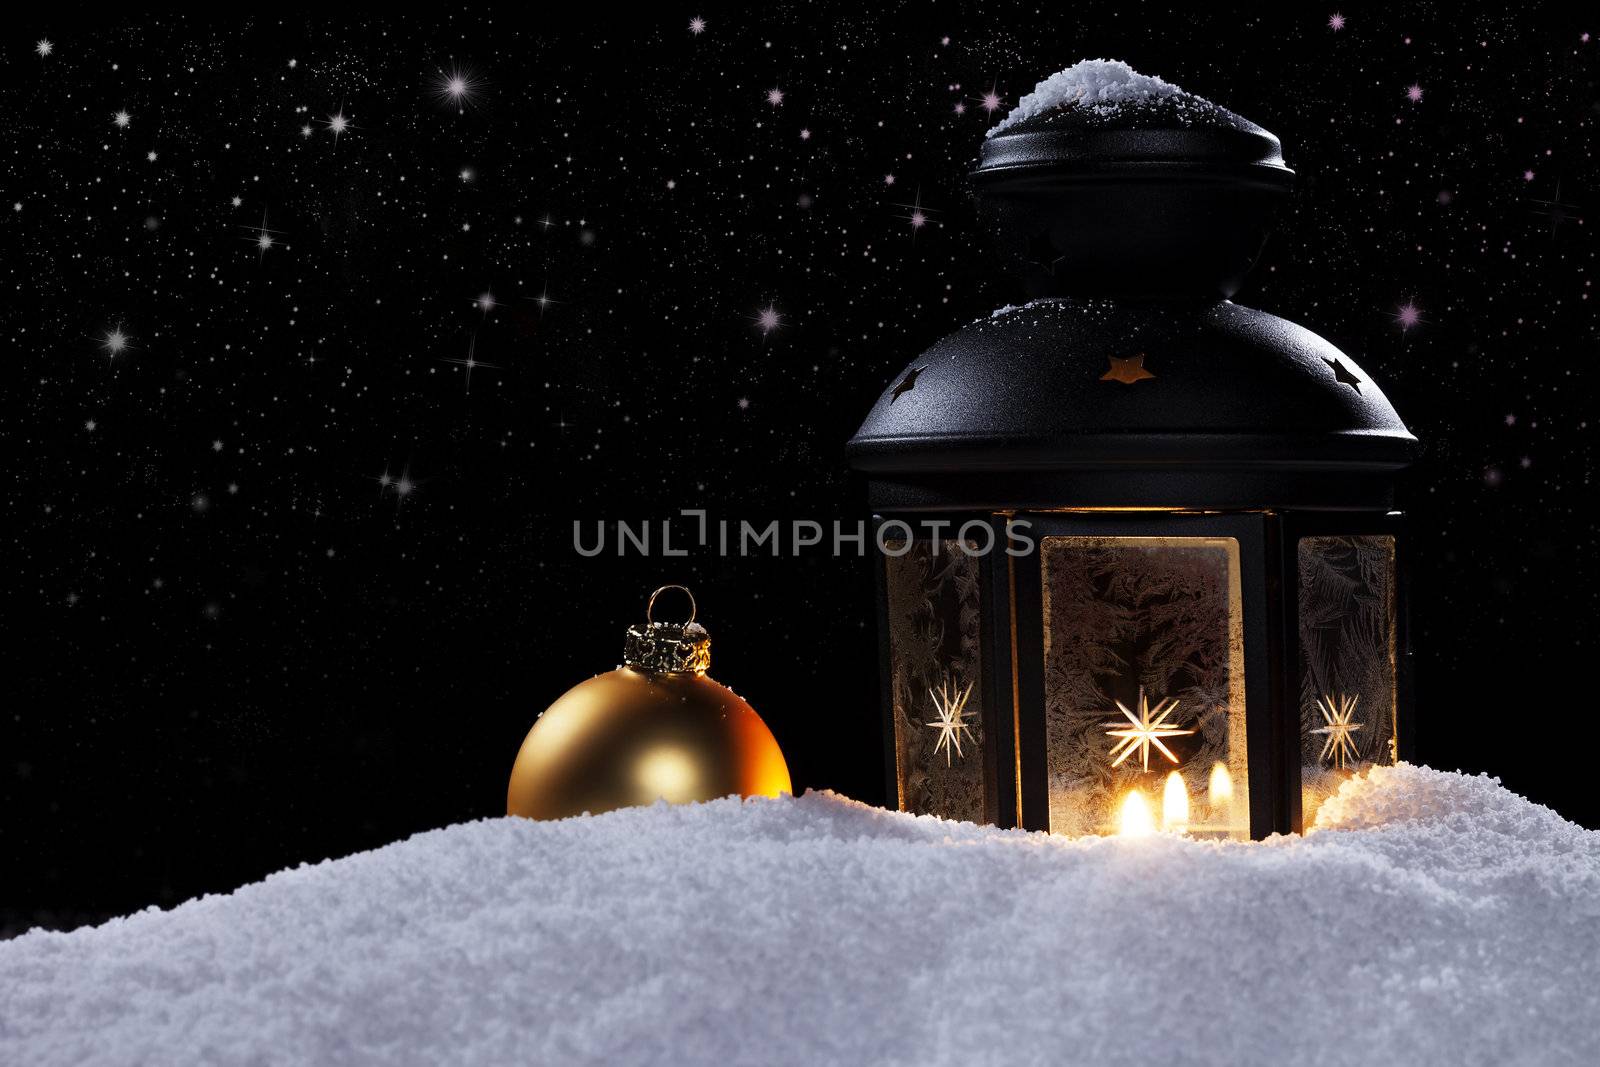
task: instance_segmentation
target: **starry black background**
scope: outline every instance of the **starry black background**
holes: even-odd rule
[[[454,13],[89,20],[58,7],[9,21],[0,63],[6,116],[0,225],[6,283],[5,708],[0,724],[0,929],[76,924],[503,810],[505,773],[531,718],[566,687],[617,662],[622,630],[661,581],[692,583],[715,638],[714,673],[762,710],[788,755],[797,785],[883,798],[870,573],[864,559],[579,557],[571,521],[659,519],[703,507],[716,519],[858,519],[865,507],[841,447],[884,383],[935,338],[1017,295],[985,267],[962,180],[985,126],[1038,79],[1085,56],[1116,55],[1254,119],[1282,136],[1298,189],[1241,300],[1309,325],[1375,375],[1429,450],[1400,496],[1416,523],[1421,758],[1437,766],[1485,770],[1592,827],[1600,818],[1586,756],[1595,604],[1593,227],[1582,217],[1596,187],[1596,28],[1554,8],[1391,4],[1320,9],[1111,5],[789,5],[579,16]]]

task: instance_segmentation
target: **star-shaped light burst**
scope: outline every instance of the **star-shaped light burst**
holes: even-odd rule
[[[383,473],[374,480],[378,483],[380,495],[391,492],[398,498],[397,503],[410,495],[417,488],[417,484],[411,477],[408,464],[399,476],[392,475],[386,466]]]
[[[258,260],[263,257],[265,253],[278,245],[278,237],[281,231],[270,229],[267,225],[268,214],[264,208],[262,222],[259,227],[244,227],[251,231],[252,235],[248,239],[258,250]]]
[[[465,391],[469,394],[472,373],[476,368],[499,369],[497,365],[483,362],[475,358],[476,335],[474,334],[469,343],[468,353],[464,359],[446,359],[442,361],[464,367]]]
[[[964,708],[970,696],[973,683],[969,682],[964,690],[956,691],[956,683],[948,676],[942,680],[939,691],[929,690],[938,718],[923,725],[937,729],[939,733],[934,750],[936,754],[942,750],[946,754],[947,766],[951,765],[952,755],[963,756],[961,743],[963,733],[969,741],[973,740],[969,725],[964,718]]]
[[[34,48],[35,54],[42,58],[50,56],[54,50],[53,42],[46,38],[42,38],[36,42]]]
[[[442,106],[453,106],[462,112],[470,102],[473,95],[482,85],[469,68],[454,66],[448,71],[440,70],[434,85],[434,94]]]
[[[326,123],[327,128],[333,136],[336,144],[339,136],[351,128],[350,120],[343,114],[342,108],[329,117]]]
[[[690,19],[688,25],[688,29],[691,34],[697,36],[705,32],[707,23],[703,17],[695,16]]]
[[[113,123],[117,128],[122,129],[128,128],[131,122],[131,115],[127,110],[123,109],[114,113],[113,119]]]
[[[977,99],[981,107],[991,115],[1002,107],[1003,101],[998,93],[996,84],[987,92]]]
[[[1332,31],[1336,33],[1343,30],[1346,25],[1346,18],[1340,12],[1335,12],[1328,17],[1327,24],[1328,28]]]
[[[754,320],[764,334],[769,334],[781,325],[781,316],[774,306],[769,305],[758,313]]]
[[[1405,91],[1406,98],[1413,103],[1420,103],[1424,95],[1424,91],[1420,84],[1413,83]]]
[[[920,202],[920,189],[912,204],[899,204],[893,205],[906,211],[905,215],[900,216],[908,222],[914,238],[921,229],[930,221],[929,216],[933,209],[924,207]]]
[[[1360,696],[1350,697],[1330,694],[1317,699],[1317,706],[1327,724],[1310,732],[1326,735],[1326,740],[1320,755],[1319,760],[1331,760],[1334,767],[1344,770],[1348,760],[1358,759],[1358,754],[1352,732],[1362,728],[1362,724],[1352,721]]]
[[[126,351],[130,346],[130,338],[119,324],[105,333],[100,340],[102,350],[112,359]]]
[[[1403,330],[1409,330],[1422,322],[1421,310],[1413,300],[1409,300],[1399,307],[1394,317]]]
[[[1176,699],[1161,700],[1152,711],[1145,693],[1141,686],[1138,704],[1139,710],[1137,715],[1120,701],[1116,701],[1117,707],[1127,720],[1126,724],[1115,720],[1105,723],[1108,735],[1119,739],[1109,752],[1114,758],[1112,766],[1117,767],[1137,750],[1141,755],[1143,769],[1147,771],[1149,751],[1152,744],[1175,765],[1179,760],[1163,743],[1163,738],[1194,734],[1192,729],[1179,729],[1168,721],[1178,704]]]
[[[782,105],[784,98],[784,93],[782,89],[776,87],[769,90],[766,94],[766,101],[772,106],[776,107]]]

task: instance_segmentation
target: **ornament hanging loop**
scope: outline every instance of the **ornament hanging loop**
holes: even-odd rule
[[[686,627],[695,620],[697,613],[697,606],[693,594],[686,586],[675,584],[669,584],[657,588],[651,595],[647,603],[646,616],[648,623],[654,623],[653,614],[653,608],[658,597],[663,593],[672,590],[682,591],[688,599],[690,611],[688,619],[681,624]]]

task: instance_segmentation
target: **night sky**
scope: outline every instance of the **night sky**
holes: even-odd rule
[[[1083,57],[1114,56],[1222,104],[1279,134],[1297,189],[1240,301],[1301,322],[1339,345],[1379,381],[1428,451],[1399,494],[1415,525],[1420,758],[1484,772],[1590,826],[1600,826],[1592,753],[1596,597],[1594,204],[1600,24],[1534,5],[1289,5],[1269,16],[1116,3],[1098,5],[683,8],[595,18],[481,14],[106,21],[45,8],[11,20],[0,49],[5,363],[5,692],[0,721],[0,931],[77,922],[186,897],[452,822],[501,813],[511,757],[534,716],[571,684],[613,666],[651,588],[674,579],[693,585],[715,642],[712,672],[761,710],[788,754],[796,784],[883,799],[871,571],[862,558],[580,557],[572,521],[666,519],[689,507],[732,520],[863,518],[866,504],[842,448],[885,382],[945,332],[1019,295],[985,261],[964,178],[985,129],[1039,79]]]

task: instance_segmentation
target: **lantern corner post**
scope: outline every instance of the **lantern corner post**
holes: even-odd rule
[[[988,520],[993,536],[981,564],[981,598],[982,688],[985,713],[984,744],[986,794],[985,801],[991,823],[1006,828],[1020,827],[1019,749],[1017,736],[1018,714],[1015,685],[1017,664],[1014,597],[1009,515],[994,514]]]
[[[883,734],[885,806],[893,810],[904,810],[903,798],[900,793],[898,761],[898,746],[895,733],[891,634],[886,560],[878,547],[883,517],[875,513],[871,521],[872,541],[867,550],[871,562],[875,598],[878,657],[880,721]]]

